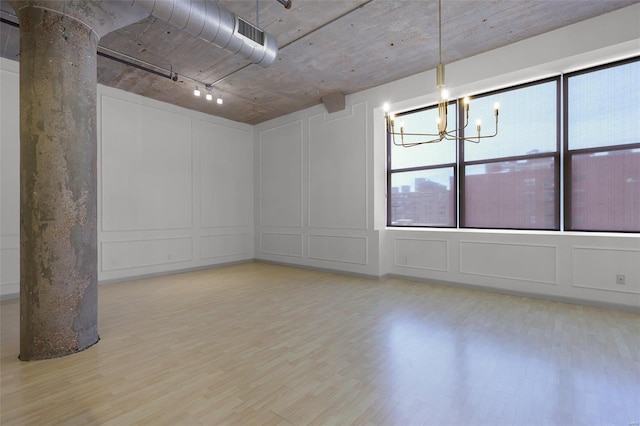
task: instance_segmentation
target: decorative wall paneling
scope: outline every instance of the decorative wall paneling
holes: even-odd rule
[[[459,241],[460,256],[459,269],[460,273],[514,280],[530,281],[536,283],[557,284],[556,272],[557,268],[556,246],[536,245],[527,243],[513,244],[498,242],[468,241]]]
[[[572,246],[572,285],[576,287],[635,294],[640,294],[640,249],[630,249]],[[622,275],[625,283],[617,283],[617,275]]]
[[[282,192],[274,195],[260,189],[256,195],[260,218],[256,223],[259,229],[260,247],[255,257],[265,260],[381,276],[387,274],[567,300],[584,301],[640,308],[640,299],[635,297],[640,281],[636,254],[640,247],[640,239],[635,235],[515,231],[406,229],[385,228],[384,215],[377,210],[386,207],[386,142],[383,136],[384,123],[383,102],[389,102],[399,110],[407,110],[437,101],[435,90],[423,82],[435,80],[435,71],[429,71],[346,97],[347,109],[339,113],[327,114],[321,105],[256,125],[256,148],[260,156],[270,158],[255,165],[261,176],[256,182],[256,188],[270,188],[269,174],[300,178],[301,191]],[[459,93],[453,95],[472,94],[533,80],[544,76],[637,54],[640,29],[621,28],[616,22],[627,19],[628,11],[620,11],[451,64],[448,68],[448,83]],[[301,225],[296,221],[265,223],[265,205],[297,206],[302,199],[304,209]],[[278,159],[277,148],[271,154],[263,136],[273,131],[292,146],[301,146],[301,168],[292,158]],[[271,232],[300,235],[303,250],[300,256],[290,256],[288,244],[298,246],[299,241],[284,243],[278,248],[273,240],[266,244],[263,234]],[[616,274],[625,274],[626,285],[615,284]],[[573,246],[593,248],[598,251],[573,250]],[[596,35],[607,27],[606,40]],[[361,264],[363,253],[367,246],[366,265]],[[482,73],[467,73],[470,68]],[[634,12],[640,10],[640,6],[632,6]]]
[[[204,120],[198,120],[195,134],[199,149],[198,156],[200,176],[199,184],[200,218],[200,228],[214,229],[239,227],[244,228],[241,235],[249,231],[246,227],[253,223],[253,146],[250,140],[251,136],[246,129],[239,129],[233,126],[214,123]]]
[[[19,264],[20,260],[19,235],[6,235],[2,235],[2,241],[0,247],[0,298],[4,295],[11,294],[11,295],[19,293],[20,277],[20,268]]]
[[[259,253],[263,254],[290,257],[303,257],[303,235],[300,233],[296,234],[290,233],[262,232],[260,234]]]
[[[192,227],[193,184],[192,177],[194,172],[192,146],[191,118],[186,115],[117,98],[102,94],[99,99],[101,106],[101,120],[100,155],[102,232],[171,229],[188,229]]]
[[[110,280],[253,259],[253,132],[251,127],[176,107],[113,89],[99,86],[99,153],[101,203],[100,210],[102,228],[100,234],[100,280]]]
[[[550,232],[532,233],[514,231],[497,233],[483,231],[409,230],[388,229],[386,233],[394,247],[387,271],[388,274],[429,281],[475,286],[522,294],[528,294],[564,300],[591,302],[607,305],[627,306],[640,310],[640,238],[633,235],[571,233],[567,234]],[[616,275],[623,275],[625,284],[617,283]],[[446,258],[448,262],[448,269],[436,266],[444,266]]]
[[[446,240],[428,240],[405,238],[396,238],[394,246],[395,250],[394,257],[394,265],[396,266],[430,270],[445,272],[449,272],[449,242]]]
[[[349,263],[363,265],[369,264],[368,257],[368,241],[367,237],[340,236],[332,235],[314,235],[312,234],[308,236],[308,257],[312,259],[343,263]]]
[[[302,224],[302,122],[298,120],[258,132],[259,146],[259,204],[259,224],[263,227],[279,227],[300,228]]]
[[[367,121],[366,117],[367,107],[365,101],[351,106],[347,114],[318,114],[309,117],[309,133],[308,166],[309,173],[308,192],[308,223],[310,228],[361,230],[367,230]]]
[[[101,242],[101,269],[103,272],[116,270],[122,270],[173,263],[185,262],[193,260],[193,250],[192,252],[193,240],[190,236],[181,238],[172,238],[141,240],[113,241],[105,241]]]
[[[201,259],[220,259],[239,256],[245,259],[252,258],[252,252],[251,245],[252,237],[249,232],[238,234],[226,234],[202,236],[200,240],[200,253]]]
[[[351,103],[344,111],[331,114],[326,113],[323,108],[313,108],[299,115],[295,114],[256,127],[257,170],[256,193],[258,237],[256,258],[270,261],[373,275],[378,275],[378,233],[368,227],[368,161],[367,126],[369,110],[365,101]]]
[[[15,295],[19,292],[20,270],[19,259],[20,241],[19,234],[20,202],[19,168],[20,160],[19,109],[19,68],[18,63],[0,58],[0,298],[5,295]]]
[[[383,215],[386,194],[382,104],[387,101],[402,111],[437,101],[434,87],[424,83],[436,81],[434,69],[346,97],[346,110],[328,115],[320,105],[251,127],[172,106],[100,86],[98,112],[100,153],[107,160],[103,174],[99,158],[100,210],[101,259],[107,268],[119,268],[114,248],[156,242],[147,255],[134,254],[125,268],[101,272],[100,279],[115,279],[251,258],[379,276],[389,274],[553,297],[622,305],[640,309],[640,272],[638,258],[640,239],[637,235],[602,234],[386,229]],[[640,5],[633,6],[448,65],[448,78],[454,96],[476,93],[638,54],[640,27],[634,25]],[[14,291],[19,268],[15,261],[18,248],[18,64],[0,58],[1,155],[1,296]],[[188,258],[187,242],[190,238],[192,260],[139,267],[167,256],[177,246],[178,259]],[[140,128],[157,120],[175,123],[175,127],[157,131]],[[121,128],[102,128],[104,118]],[[615,284],[615,275],[625,275],[625,285]],[[136,115],[141,120],[134,123],[124,110]],[[170,195],[163,199],[157,190]]]

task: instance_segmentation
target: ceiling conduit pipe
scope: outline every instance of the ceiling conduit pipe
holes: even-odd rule
[[[246,59],[265,68],[272,64],[276,57],[278,49],[277,42],[274,37],[264,32],[228,10],[213,0],[131,0],[131,4],[146,11],[151,15],[175,27],[232,53],[237,54]]]
[[[287,9],[290,9],[292,5],[292,4],[291,0],[276,0],[280,3]]]

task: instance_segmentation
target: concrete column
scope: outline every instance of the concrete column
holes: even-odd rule
[[[101,36],[146,17],[149,13],[131,8],[130,2],[111,0],[8,0],[20,19],[20,132],[21,154],[20,237],[20,305],[20,360],[33,360],[59,357],[86,349],[99,341],[97,322],[97,152],[96,141],[97,43]]]
[[[21,328],[20,360],[32,360],[58,357],[80,351],[99,341],[97,322],[97,199],[96,148],[97,34],[83,22],[57,11],[39,7],[31,2],[17,10],[20,20],[20,114],[21,172],[20,265]]]

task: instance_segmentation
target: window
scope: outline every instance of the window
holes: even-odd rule
[[[559,120],[558,100],[559,96],[559,79],[555,78],[485,95],[471,99],[470,110],[474,113],[484,113],[487,117],[481,117],[483,123],[492,122],[492,105],[498,101],[501,106],[498,136],[483,140],[479,143],[465,142],[461,164],[461,222],[462,227],[525,229],[559,229],[559,172],[558,137],[557,124]],[[555,195],[551,198],[547,197],[550,192]],[[549,211],[556,213],[544,215]]]
[[[498,135],[478,143],[447,141],[408,148],[395,146],[388,135],[388,226],[425,226],[508,229],[606,231],[640,232],[640,84],[640,56],[631,59],[485,94],[474,96],[470,105],[472,118],[479,116],[483,123],[493,123],[493,103],[501,103]],[[414,133],[435,133],[437,106],[395,115]],[[455,117],[456,104],[450,103],[448,117]],[[564,193],[564,215],[561,219],[561,188]],[[492,131],[492,124],[488,124],[487,134]]]
[[[392,139],[388,137],[388,148],[388,224],[392,226],[410,226],[455,227],[456,207],[456,143],[452,141],[445,141],[435,144],[425,144],[409,148],[394,145]],[[396,121],[411,129],[415,129],[413,133],[424,133],[433,132],[437,121],[437,107],[432,107],[396,115]],[[456,117],[456,107],[453,103],[448,106],[448,117]],[[416,140],[406,135],[405,142],[410,143]]]
[[[566,192],[565,229],[593,231],[619,231],[640,232],[640,60],[635,59],[566,75],[564,101],[566,106],[565,117],[566,172],[568,187]]]

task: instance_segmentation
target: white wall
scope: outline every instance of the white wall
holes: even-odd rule
[[[329,115],[319,106],[256,126],[256,184],[256,243],[257,257],[265,260],[318,267],[369,275],[379,276],[378,231],[373,228],[372,213],[373,188],[370,170],[370,145],[367,139],[371,106],[365,101],[350,103],[346,110]]]
[[[0,295],[19,293],[19,193],[20,189],[19,182],[19,88],[18,63],[0,58]]]
[[[375,276],[395,275],[564,298],[640,307],[640,235],[409,229],[386,229],[386,188],[383,102],[390,102],[395,110],[408,109],[436,102],[434,69],[399,81],[347,96],[347,109],[329,115],[321,105],[251,127],[172,106],[102,86],[98,90],[99,196],[99,277],[101,281],[184,269],[252,258]],[[640,54],[640,4],[446,66],[452,96],[477,93],[617,59]],[[0,296],[18,292],[18,203],[18,63],[1,59],[0,64],[1,193],[0,226]],[[615,274],[626,274],[626,286],[615,285]]]
[[[98,281],[105,281],[253,259],[253,130],[251,126],[188,110],[103,86],[98,86]],[[2,181],[1,206],[1,268],[0,297],[19,293],[19,180],[18,63],[4,59],[0,62],[1,92],[0,96]]]
[[[508,291],[640,308],[640,236],[635,234],[415,229],[386,228],[386,163],[383,102],[391,102],[393,110],[400,111],[435,103],[435,69],[399,81],[347,96],[347,110],[330,114],[320,105],[257,125],[255,133],[256,153],[256,257],[264,260],[380,276],[389,274],[434,281],[493,288]],[[495,89],[640,54],[640,4],[455,63],[447,65],[447,82],[452,96],[457,97]],[[626,275],[626,285],[615,284],[616,274]]]

